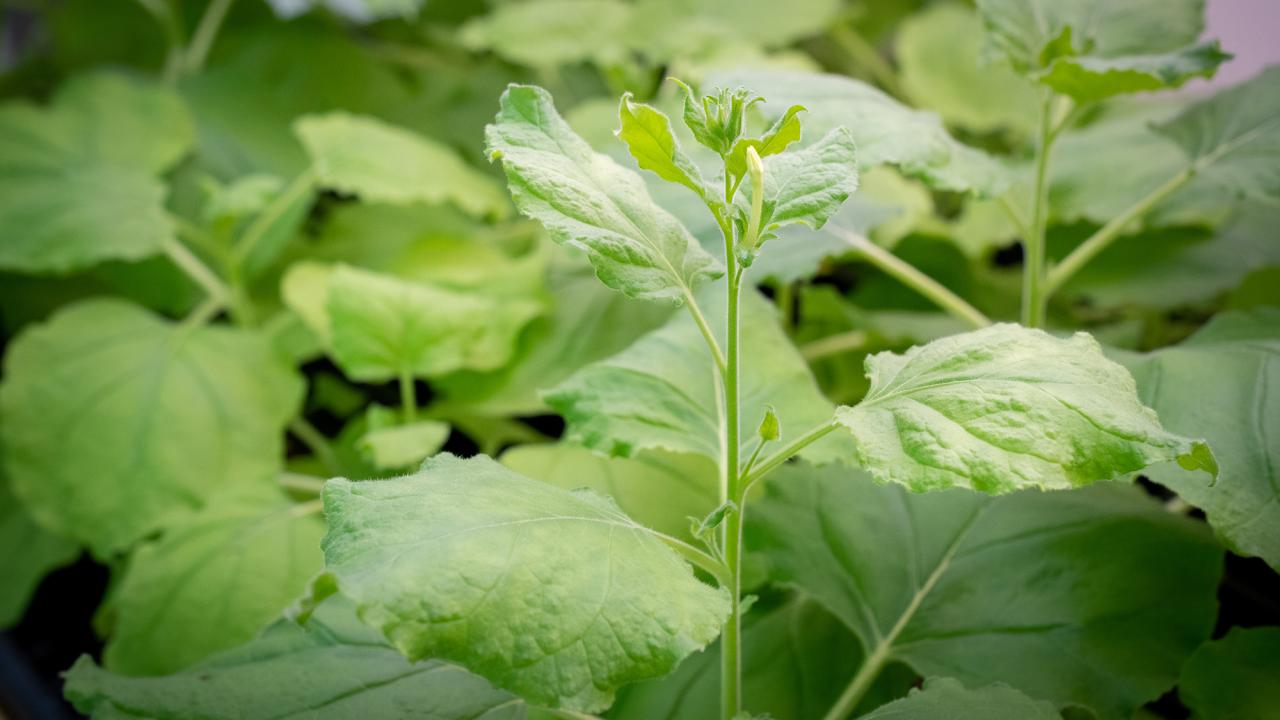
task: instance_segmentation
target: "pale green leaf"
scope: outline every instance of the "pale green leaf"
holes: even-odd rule
[[[428,461],[416,475],[389,480],[355,483],[342,479],[329,481],[323,494],[330,531],[323,544],[327,565],[342,592],[356,601],[362,619],[379,629],[411,660],[432,657],[453,661],[536,703],[591,712],[608,708],[617,686],[669,672],[682,658],[715,638],[729,606],[726,594],[701,583],[679,556],[607,500],[589,491],[569,492],[516,474],[483,456],[468,461],[442,454]]]
[[[780,49],[804,38],[821,34],[840,14],[842,6],[839,0],[798,0],[783,11],[771,0],[639,0],[636,4],[634,23],[628,30],[627,41],[640,52],[658,62],[710,53],[726,47],[746,45]]]
[[[522,213],[544,224],[557,242],[584,249],[603,283],[633,298],[684,300],[700,280],[719,276],[723,270],[678,221],[651,201],[641,178],[605,156],[595,153],[557,114],[547,91],[531,86],[511,85],[502,97],[497,120],[486,128],[487,148],[492,158],[501,159],[515,203]]]
[[[696,164],[681,148],[676,138],[669,118],[659,110],[648,105],[634,102],[628,92],[621,99],[619,109],[620,128],[617,132],[617,137],[627,144],[629,150],[641,169],[652,171],[664,180],[686,186],[706,201],[714,196],[707,187]]]
[[[921,689],[913,689],[907,697],[887,704],[864,716],[865,720],[901,720],[906,717],[915,720],[1061,720],[1062,716],[1050,703],[1035,700],[1008,686],[996,684],[968,691],[959,681],[948,678],[929,678]]]
[[[1156,131],[1176,142],[1202,175],[1234,194],[1274,203],[1280,199],[1280,68],[1273,65],[1249,81],[1221,92],[1192,106],[1174,119],[1155,125]]]
[[[13,489],[41,524],[85,544],[99,557],[109,557],[165,524],[177,514],[199,509],[219,488],[271,478],[281,465],[284,426],[296,414],[303,392],[302,381],[260,336],[243,330],[173,325],[139,307],[115,300],[93,300],[65,307],[46,323],[24,331],[7,350],[4,382],[0,385],[0,436]]]
[[[1232,57],[1222,51],[1217,40],[1188,46],[1165,53],[1150,55],[1132,55],[1115,58],[1105,58],[1086,56],[1057,59],[1040,77],[1040,82],[1082,103],[1097,101],[1119,94],[1175,88],[1196,77],[1211,78],[1219,65]]]
[[[154,720],[274,720],[285,717],[304,717],[319,720],[348,720],[355,717],[382,720],[525,720],[525,703],[457,667],[434,661],[411,663],[358,620],[350,603],[337,596],[323,603],[303,627],[287,619],[274,623],[258,637],[238,647],[219,653],[184,671],[161,677],[128,677],[104,671],[85,655],[66,673],[65,697],[92,720],[121,720],[125,718],[150,718]]]
[[[410,18],[415,16],[426,0],[267,0],[277,15],[283,18],[291,18],[308,11],[315,7],[323,7],[350,20],[362,23],[367,23],[382,19],[393,18]]]
[[[640,524],[689,541],[689,518],[705,516],[719,501],[719,474],[716,464],[708,458],[655,451],[640,452],[634,458],[606,457],[587,449],[566,444],[525,444],[507,451],[500,457],[501,463],[520,474],[569,490],[585,487],[610,497],[628,517]]]
[[[906,175],[919,178],[939,189],[974,192],[981,195],[1000,195],[1012,180],[1011,173],[992,157],[958,142],[947,133],[937,115],[909,108],[868,84],[843,76],[779,71],[734,71],[714,74],[710,80],[716,84],[731,87],[744,86],[766,98],[764,110],[769,117],[781,117],[790,106],[799,104],[808,109],[804,125],[814,138],[841,126],[847,127],[857,148],[859,167],[867,169],[883,164],[894,164]]]
[[[318,508],[291,504],[269,485],[232,497],[215,499],[208,507],[165,532],[160,539],[142,544],[131,556],[124,576],[112,594],[113,629],[103,654],[104,665],[112,671],[128,675],[161,675],[179,670],[214,653],[249,641],[306,590],[307,581],[324,566],[319,547],[325,525],[314,515]]]
[[[548,404],[567,419],[567,438],[609,455],[629,456],[642,449],[662,449],[719,458],[722,434],[715,366],[700,333],[691,319],[681,313],[663,327],[620,353],[585,368],[543,395]],[[818,390],[805,363],[778,324],[775,308],[757,293],[743,292],[740,313],[742,357],[739,404],[743,454],[749,454],[757,441],[749,431],[772,403],[784,430],[785,442],[830,419],[833,407]],[[711,286],[699,298],[711,327],[722,334],[724,311],[723,287]],[[830,461],[844,456],[847,441],[839,437],[826,439],[809,447],[807,456],[816,461]]]
[[[35,522],[13,494],[0,466],[0,546],[9,549],[0,554],[0,576],[5,579],[0,585],[0,629],[9,627],[21,618],[37,586],[47,573],[74,560],[80,552],[76,543],[49,532]]]
[[[1234,627],[1223,638],[1206,643],[1190,658],[1184,669],[1178,692],[1180,699],[1192,712],[1192,720],[1277,720],[1280,716],[1280,686],[1275,682],[1280,673],[1280,628],[1270,627],[1246,628]]]
[[[617,0],[530,0],[526,2],[500,4],[487,15],[469,20],[460,30],[460,39],[465,46],[474,50],[490,50],[508,61],[539,68],[553,68],[564,64],[587,61],[597,61],[605,64],[621,60],[625,51],[622,42],[633,14],[631,6]]]
[[[194,140],[192,120],[173,91],[106,73],[77,77],[62,86],[49,107],[42,108],[19,101],[0,106],[0,268],[35,273],[69,273],[109,259],[137,260],[157,253],[174,232],[163,206],[167,190],[156,176],[188,152]]]
[[[448,423],[431,420],[419,420],[403,424],[402,411],[378,405],[371,405],[366,414],[367,430],[358,442],[358,447],[375,469],[382,470],[402,469],[416,465],[439,450],[448,438],[451,429]]]
[[[306,116],[295,121],[295,131],[309,154],[317,181],[323,186],[358,196],[367,201],[393,203],[452,203],[473,215],[505,216],[508,206],[497,183],[469,166],[450,149],[411,131],[386,124],[374,118],[338,112]]]
[[[814,229],[820,229],[858,187],[858,169],[855,144],[851,133],[844,126],[831,131],[819,141],[800,150],[774,155],[764,160],[764,182],[761,221],[762,232],[769,232],[791,224],[802,224]],[[740,210],[750,213],[751,192],[747,182],[747,191],[739,199]]]
[[[1222,470],[1216,483],[1199,474],[1187,474],[1175,465],[1156,466],[1143,473],[1174,490],[1186,501],[1205,510],[1208,521],[1231,548],[1240,554],[1260,556],[1274,568],[1280,568],[1280,381],[1280,310],[1261,306],[1252,311],[1223,313],[1182,344],[1143,355],[1121,354],[1119,358],[1134,374],[1141,398],[1158,412],[1162,422],[1171,430],[1205,437],[1211,444]]]
[[[868,357],[865,367],[872,386],[860,405],[838,409],[836,418],[854,438],[856,461],[880,480],[900,483],[917,492],[959,487],[999,494],[1023,488],[1064,489],[1122,477],[1162,461],[1175,460],[1186,469],[1202,469],[1212,474],[1195,476],[1208,483],[1218,472],[1208,445],[1164,431],[1155,413],[1140,402],[1134,381],[1125,368],[1106,358],[1094,338],[1081,332],[1066,340],[1016,325],[1000,324],[912,348],[903,355],[884,353]]]
[[[954,677],[971,688],[1002,681],[1039,700],[1090,707],[1104,720],[1128,718],[1136,707],[1161,695],[1175,682],[1184,660],[1211,631],[1217,612],[1216,591],[1222,568],[1222,551],[1199,523],[1170,513],[1136,487],[1111,483],[1057,494],[1029,491],[993,498],[962,490],[916,495],[899,486],[874,483],[866,473],[833,466],[821,470],[798,465],[779,468],[766,483],[767,498],[753,506],[748,543],[765,555],[774,581],[805,590],[856,632],[867,652],[878,650],[928,676]]]
[[[801,123],[798,114],[806,109],[802,106],[796,105],[787,109],[764,134],[757,138],[740,138],[734,145],[724,160],[726,170],[734,180],[742,178],[747,172],[747,148],[754,148],[759,156],[763,158],[783,152],[790,145],[801,139]]]

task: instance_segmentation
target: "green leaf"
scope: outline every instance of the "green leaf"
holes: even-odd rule
[[[1062,716],[1050,703],[1034,700],[1008,686],[997,684],[969,691],[958,681],[948,678],[929,678],[921,689],[913,689],[907,697],[887,704],[864,716],[864,720],[878,720],[908,718],[915,720],[962,720],[970,718],[976,720],[1061,720]]]
[[[371,404],[366,414],[368,429],[358,442],[359,448],[375,469],[382,470],[401,469],[414,466],[435,453],[443,446],[450,433],[450,427],[447,423],[431,420],[424,420],[403,424],[399,410]]]
[[[304,384],[260,336],[241,330],[173,325],[136,306],[116,300],[92,300],[68,306],[44,324],[27,329],[7,350],[5,379],[0,386],[0,434],[13,490],[42,525],[83,543],[103,559],[126,548],[180,514],[199,509],[218,489],[273,477],[281,465],[284,427],[298,411]]]
[[[163,206],[167,188],[155,177],[185,155],[195,140],[192,122],[179,98],[170,90],[104,73],[77,77],[62,86],[47,109],[19,101],[0,106],[0,238],[0,268],[29,273],[68,273],[111,259],[137,260],[157,253],[174,232]]]
[[[819,141],[800,150],[773,156],[764,161],[764,197],[761,218],[762,233],[771,232],[787,225],[802,224],[814,229],[820,229],[858,187],[858,169],[855,144],[852,134],[843,126],[830,132]],[[738,198],[739,209],[750,214],[750,192]]]
[[[1260,720],[1274,720],[1280,716],[1280,689],[1274,681],[1280,671],[1280,628],[1264,627],[1246,629],[1235,626],[1223,638],[1206,643],[1190,658],[1184,669],[1178,692],[1180,699],[1192,712],[1192,720],[1256,718]]]
[[[1163,423],[1173,431],[1200,434],[1212,444],[1222,472],[1213,484],[1201,475],[1187,475],[1174,465],[1161,465],[1144,471],[1149,477],[1175,490],[1186,501],[1205,510],[1208,521],[1231,548],[1239,554],[1260,556],[1274,568],[1280,568],[1280,397],[1280,310],[1261,306],[1252,311],[1223,313],[1182,344],[1143,355],[1120,354],[1119,359],[1134,373],[1141,398],[1158,412]]]
[[[991,132],[1007,127],[1029,135],[1034,126],[1037,105],[1034,86],[1022,79],[1004,62],[982,62],[982,24],[975,11],[962,3],[936,3],[904,20],[898,29],[894,47],[904,91],[915,105],[937,112],[947,121],[978,132]]]
[[[584,249],[603,283],[633,298],[685,300],[700,280],[717,277],[723,272],[715,259],[705,252],[678,221],[651,201],[642,179],[605,156],[595,153],[557,114],[547,91],[531,86],[511,85],[501,98],[501,108],[494,123],[486,128],[487,147],[491,157],[502,161],[516,205],[522,213],[544,224],[556,242]]]
[[[627,516],[642,525],[674,537],[690,540],[688,517],[702,517],[718,504],[719,473],[715,463],[704,457],[652,451],[639,453],[633,458],[609,458],[587,449],[561,443],[521,445],[507,451],[500,457],[501,463],[519,474],[569,490],[586,487],[612,499]]]
[[[1117,58],[1082,57],[1058,59],[1040,78],[1040,82],[1080,102],[1092,102],[1120,94],[1176,88],[1195,77],[1213,77],[1218,66],[1233,56],[1222,51],[1217,40],[1192,45],[1162,54],[1126,56]]]
[[[837,409],[837,420],[853,435],[857,462],[881,480],[901,483],[915,492],[960,487],[996,494],[1024,488],[1064,489],[1122,477],[1159,462],[1176,459],[1185,469],[1202,469],[1217,477],[1217,467],[1207,444],[1164,431],[1155,413],[1140,402],[1134,381],[1125,368],[1106,358],[1095,340],[1083,332],[1064,340],[1040,331],[1001,323],[913,348],[902,355],[881,353],[865,361],[872,388],[860,405]]]
[[[1247,82],[1221,92],[1192,106],[1173,119],[1156,125],[1156,131],[1171,139],[1181,147],[1198,172],[1216,184],[1237,195],[1273,203],[1280,201],[1280,174],[1274,170],[1280,158],[1280,67],[1272,66]]]
[[[341,591],[356,601],[362,619],[381,630],[410,660],[432,657],[454,661],[535,703],[593,712],[609,707],[617,686],[669,672],[683,657],[714,639],[729,607],[726,592],[701,584],[678,555],[607,500],[591,492],[568,492],[515,474],[483,456],[467,460],[443,454],[429,460],[415,476],[356,484],[344,479],[331,480],[324,490],[325,512],[331,528],[323,543],[328,570],[336,576]]]
[[[642,449],[662,449],[719,458],[721,441],[718,394],[713,361],[693,320],[681,313],[664,326],[615,356],[586,367],[544,395],[546,402],[567,420],[566,438],[608,455],[629,456]],[[742,293],[740,342],[744,352],[740,383],[740,426],[751,429],[772,403],[783,427],[795,437],[832,417],[832,405],[818,390],[806,365],[780,327],[773,306],[755,292]],[[714,331],[723,332],[724,288],[712,286],[699,299]],[[809,447],[807,457],[819,463],[848,456],[844,438],[828,438]],[[748,456],[757,440],[747,431],[742,436],[742,452]]]
[[[179,670],[216,652],[250,641],[306,589],[307,581],[324,566],[319,547],[325,526],[314,514],[318,507],[291,504],[270,486],[213,501],[208,507],[167,531],[159,540],[145,542],[132,554],[123,578],[111,596],[115,624],[103,654],[104,664],[114,672],[130,675],[161,675]]]
[[[641,169],[652,171],[664,180],[686,186],[707,202],[715,197],[708,189],[696,164],[681,149],[675,135],[669,118],[662,112],[646,104],[633,102],[631,93],[623,94],[619,107],[620,128],[617,132],[618,138],[624,141]]]
[[[1103,719],[1129,718],[1135,708],[1165,692],[1175,681],[1184,660],[1211,631],[1217,612],[1216,590],[1222,567],[1222,551],[1199,523],[1171,514],[1134,486],[1108,484],[1062,493],[1021,492],[993,499],[962,490],[916,495],[899,486],[875,484],[867,474],[833,466],[824,470],[794,464],[775,471],[766,485],[766,498],[753,507],[747,543],[765,556],[775,582],[805,590],[854,630],[868,654],[879,651],[927,676],[953,677],[971,688],[1002,681],[1039,700],[1090,707]]]
[[[283,18],[292,18],[315,7],[323,7],[347,19],[362,23],[391,18],[411,18],[417,15],[426,0],[267,0],[277,15]]]
[[[804,125],[811,133],[824,134],[838,127],[847,127],[857,148],[859,166],[864,170],[883,164],[894,164],[906,175],[920,178],[936,188],[992,196],[1001,194],[1012,180],[1011,173],[992,157],[958,142],[948,135],[936,114],[911,109],[866,83],[842,76],[778,71],[735,71],[714,74],[710,80],[721,86],[746,87],[766,98],[764,113],[770,117],[781,117],[790,106],[801,104],[808,109]]]
[[[321,604],[304,628],[287,619],[274,623],[258,637],[238,647],[220,653],[184,671],[161,677],[129,677],[104,671],[85,655],[66,673],[65,695],[79,711],[96,720],[145,717],[160,720],[183,720],[196,717],[208,720],[269,720],[285,717],[306,717],[321,720],[345,720],[356,716],[383,720],[524,720],[525,704],[456,666],[433,661],[411,663],[358,620],[351,604],[336,596]]]
[[[527,2],[500,4],[488,14],[468,21],[461,29],[459,36],[463,45],[474,50],[490,50],[508,61],[539,68],[553,68],[562,65],[593,60],[605,65],[620,62],[625,52],[622,42],[634,12],[628,4],[614,0],[531,0]]]
[[[498,187],[489,178],[467,165],[450,149],[411,131],[386,124],[374,118],[333,111],[324,115],[302,117],[294,123],[295,131],[309,154],[318,182],[323,186],[354,195],[371,202],[402,203],[418,202],[431,203],[450,202],[476,216],[504,216],[508,207]]]
[[[0,586],[0,629],[7,628],[20,620],[37,586],[47,573],[74,560],[79,555],[79,547],[76,543],[49,532],[35,522],[12,492],[0,466],[0,547],[10,548],[7,552],[0,554],[0,574],[5,580]]]
[[[801,138],[801,124],[798,114],[806,109],[798,104],[787,109],[760,138],[743,138],[734,143],[732,148],[724,160],[726,169],[730,176],[736,180],[742,178],[747,172],[746,152],[748,148],[754,148],[759,156],[763,158],[783,152],[787,147]]]

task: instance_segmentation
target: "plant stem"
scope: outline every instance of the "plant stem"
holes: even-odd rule
[[[169,238],[163,244],[163,250],[170,259],[176,265],[204,290],[210,299],[225,301],[231,297],[230,289],[224,282],[184,245],[175,239]]]
[[[181,25],[171,3],[166,0],[138,0],[139,4],[157,21],[165,37],[167,48],[162,77],[164,84],[172,84],[179,76],[183,61],[183,35]]]
[[[739,290],[742,274],[734,254],[730,235],[726,240],[727,284],[726,366],[724,376],[725,426],[724,469],[729,495],[737,504],[737,510],[729,513],[723,525],[722,547],[728,572],[731,613],[721,638],[721,715],[724,720],[730,720],[738,715],[741,705],[741,532],[745,510],[741,485],[739,449],[740,444],[739,389]]]
[[[829,229],[842,238],[864,258],[888,274],[916,291],[950,314],[978,329],[989,326],[992,321],[958,295],[906,262],[862,236],[841,228]]]
[[[830,37],[853,62],[855,67],[866,70],[873,80],[880,84],[888,93],[897,97],[904,96],[896,72],[875,47],[868,42],[863,36],[844,23],[836,23],[829,31]]]
[[[187,73],[199,73],[203,67],[213,43],[234,0],[210,0],[205,12],[198,25],[187,48],[183,69]]]
[[[1041,103],[1037,143],[1030,232],[1024,238],[1024,264],[1022,306],[1022,323],[1028,327],[1040,327],[1044,325],[1047,297],[1043,285],[1045,270],[1045,254],[1047,215],[1047,182],[1049,158],[1052,141],[1054,94],[1046,89]]]
[[[704,339],[713,357],[717,369],[722,376],[726,370],[726,361],[723,353],[700,307],[691,292],[686,292],[685,299],[685,304]]]
[[[300,415],[292,420],[288,427],[289,431],[303,443],[324,466],[328,472],[338,476],[342,471],[342,465],[327,438],[307,420]]]
[[[793,334],[794,326],[795,302],[795,288],[792,282],[783,281],[778,283],[775,292],[775,301],[784,331],[789,335]]]
[[[279,484],[286,489],[297,492],[302,493],[318,495],[322,492],[325,480],[317,477],[296,473],[284,472],[278,478]]]
[[[806,447],[832,432],[840,426],[833,420],[814,428],[797,438],[770,456],[757,467],[745,480],[743,491],[744,496],[754,485],[771,471],[797,454]]]
[[[859,349],[865,346],[869,338],[868,334],[861,330],[854,330],[833,335],[810,342],[800,347],[800,353],[805,360],[810,362],[827,357],[845,352]]]
[[[1189,166],[1178,173],[1103,226],[1054,267],[1047,277],[1044,288],[1046,294],[1050,294],[1061,288],[1063,284],[1120,236],[1127,226],[1144,215],[1153,207],[1189,182],[1195,176],[1195,166]]]
[[[730,580],[728,569],[725,564],[710,554],[696,547],[671,536],[651,529],[647,530],[661,540],[691,563],[710,573],[720,583],[726,587]]]
[[[254,218],[253,222],[247,227],[235,246],[234,257],[236,262],[243,263],[247,260],[272,227],[293,205],[301,195],[310,191],[315,181],[314,174],[309,170],[304,170]]]
[[[401,368],[399,376],[399,385],[403,417],[403,421],[407,424],[415,422],[417,414],[417,404],[415,384],[412,369],[406,366]]]

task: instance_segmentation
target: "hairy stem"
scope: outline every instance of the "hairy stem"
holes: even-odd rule
[[[208,5],[193,35],[185,55],[184,72],[193,74],[201,71],[226,16],[234,0],[210,0]]]
[[[1052,142],[1053,112],[1055,95],[1046,89],[1041,106],[1038,129],[1030,231],[1024,238],[1024,263],[1021,322],[1028,327],[1040,327],[1044,325],[1047,302],[1047,294],[1043,285],[1045,278],[1045,255],[1047,212],[1047,183],[1049,159]]]
[[[691,292],[686,292],[684,303],[703,337],[714,360],[717,369],[722,376],[726,369],[726,360],[705,316]]]
[[[721,644],[721,715],[724,720],[732,720],[739,712],[741,705],[741,531],[745,510],[741,489],[740,463],[739,370],[739,290],[742,274],[734,255],[731,243],[727,243],[726,258],[728,265],[726,343],[726,369],[724,374],[725,424],[724,469],[729,495],[738,505],[736,510],[729,513],[723,525],[722,547],[729,576],[728,588],[731,600],[731,614],[723,632]]]
[[[989,326],[992,321],[961,297],[911,265],[861,235],[839,228],[829,229],[843,239],[864,258],[888,274],[919,293],[953,316],[978,329]]]

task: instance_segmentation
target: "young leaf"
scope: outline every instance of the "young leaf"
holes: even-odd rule
[[[1196,170],[1210,180],[1239,196],[1259,199],[1273,204],[1280,200],[1280,174],[1275,171],[1280,158],[1280,67],[1272,66],[1247,82],[1219,93],[1192,106],[1173,119],[1156,125],[1155,130],[1178,144],[1193,163]]]
[[[959,490],[917,495],[897,486],[876,484],[864,473],[833,466],[822,470],[794,464],[775,471],[766,484],[766,498],[752,507],[748,544],[764,554],[774,581],[805,590],[858,634],[866,653],[881,651],[889,662],[905,662],[925,676],[952,676],[971,688],[1002,681],[1035,698],[1092,708],[1100,718],[1117,720],[1166,691],[1176,679],[1184,659],[1210,634],[1217,611],[1216,590],[1222,567],[1222,551],[1201,525],[1170,513],[1133,486],[1106,484],[1064,493],[1023,492],[995,498]]]
[[[1280,309],[1261,307],[1249,312],[1222,313],[1184,343],[1143,355],[1121,354],[1117,358],[1133,372],[1141,398],[1158,412],[1162,422],[1173,431],[1203,435],[1211,444],[1222,470],[1216,483],[1205,482],[1203,476],[1188,475],[1175,465],[1160,465],[1144,471],[1149,477],[1175,490],[1186,501],[1205,510],[1208,521],[1231,548],[1239,554],[1260,556],[1274,568],[1280,569],[1280,329]]]
[[[858,187],[858,169],[855,144],[852,135],[847,129],[841,127],[833,130],[816,143],[797,151],[776,155],[764,161],[764,178],[763,209],[760,222],[761,232],[768,234],[789,224],[803,224],[815,229],[821,228]],[[748,192],[738,198],[739,212],[748,213],[752,198]]]
[[[1202,469],[1217,477],[1217,467],[1207,444],[1164,431],[1154,412],[1139,401],[1134,380],[1124,368],[1104,357],[1095,339],[1081,332],[1066,340],[1016,325],[1001,324],[913,348],[902,355],[883,353],[866,358],[866,369],[872,387],[859,405],[837,409],[836,419],[853,435],[856,461],[882,481],[897,482],[919,492],[959,486],[994,494],[1025,488],[1064,489],[1117,478],[1160,462],[1176,459],[1185,469]]]
[[[896,720],[907,717],[917,720],[955,720],[960,717],[987,720],[1062,720],[1062,716],[1052,704],[1035,700],[1014,689],[1002,684],[995,684],[969,691],[957,680],[937,677],[926,680],[922,689],[913,689],[907,697],[887,704],[864,716],[864,720]]]
[[[1205,643],[1186,663],[1178,691],[1179,698],[1192,712],[1192,720],[1209,720],[1217,718],[1275,718],[1280,704],[1280,689],[1274,680],[1280,672],[1280,628],[1264,627],[1246,629],[1235,626],[1223,638]]]
[[[742,138],[735,143],[724,161],[727,172],[736,181],[742,178],[747,172],[747,163],[746,156],[748,148],[754,148],[761,158],[782,153],[787,147],[801,138],[801,123],[798,114],[806,109],[800,105],[793,105],[777,119],[767,132],[759,138]]]
[[[712,94],[700,97],[687,85],[681,81],[673,79],[684,95],[683,120],[698,142],[721,156],[727,156],[736,145],[745,128],[747,110],[754,105],[763,99],[742,88],[734,89],[722,88]]]
[[[629,92],[622,97],[619,107],[620,128],[616,135],[627,144],[629,150],[641,169],[652,171],[666,181],[681,184],[692,190],[705,201],[714,202],[715,194],[709,191],[696,164],[681,149],[673,131],[669,118],[660,111],[648,105],[634,102]]]
[[[5,580],[0,586],[0,629],[7,628],[20,620],[37,585],[48,572],[74,560],[80,552],[76,543],[47,531],[32,519],[12,492],[0,464],[0,547],[10,548],[7,552],[0,554],[0,574]]]
[[[504,216],[508,207],[499,188],[489,178],[467,165],[448,148],[412,132],[385,124],[376,119],[339,112],[304,117],[294,122],[295,131],[309,154],[318,181],[321,185],[358,196],[369,202],[403,203],[416,202],[434,203],[449,202],[474,215]]]
[[[449,437],[450,426],[443,422],[424,420],[402,425],[384,422],[376,426],[372,419],[375,415],[371,406],[369,429],[358,442],[359,447],[374,467],[380,470],[401,469],[415,465],[438,451]],[[378,415],[394,412],[386,408],[377,408],[386,412]]]
[[[543,395],[545,401],[568,421],[567,437],[601,453],[626,456],[647,448],[694,453],[717,459],[721,450],[718,390],[705,342],[691,319],[682,314],[617,355],[586,367]],[[798,434],[830,419],[833,405],[819,392],[805,363],[778,325],[774,307],[756,293],[744,292],[741,310],[741,344],[750,359],[743,364],[740,394],[740,423],[749,429],[764,414],[767,403],[773,405],[783,426]],[[724,289],[713,285],[699,298],[713,328],[723,328]],[[848,449],[843,438],[828,438],[810,447],[807,457],[822,462],[838,459]],[[757,438],[743,432],[741,452],[749,456]]]
[[[1163,54],[1126,56],[1117,58],[1075,57],[1058,59],[1039,77],[1040,82],[1080,102],[1092,102],[1120,94],[1176,88],[1195,77],[1212,77],[1218,66],[1233,56],[1222,51],[1217,40],[1180,48]]]
[[[77,77],[62,86],[47,110],[17,101],[0,106],[0,239],[0,268],[33,273],[69,273],[111,259],[139,259],[157,253],[174,232],[164,208],[166,187],[155,177],[183,156],[194,142],[193,122],[178,97],[169,90],[105,73]]]
[[[158,539],[141,545],[131,557],[122,579],[112,596],[114,623],[102,660],[111,671],[129,675],[159,675],[177,671],[212,654],[250,640],[305,590],[308,580],[324,566],[319,547],[325,525],[304,506],[293,506],[273,488],[267,487],[225,498],[220,498]]]
[[[904,174],[919,178],[940,189],[994,196],[1002,193],[1012,180],[1011,173],[992,157],[958,142],[949,135],[936,115],[907,107],[866,83],[842,76],[778,71],[736,71],[712,75],[711,80],[720,86],[747,87],[768,99],[762,108],[768,117],[783,117],[788,107],[802,103],[807,109],[805,125],[809,133],[821,135],[840,127],[846,127],[857,149],[859,167],[865,170],[886,163],[898,166]]]
[[[356,601],[362,619],[381,630],[410,660],[431,657],[454,661],[535,703],[593,712],[607,708],[618,686],[669,672],[683,657],[714,639],[729,606],[726,592],[701,584],[682,560],[657,537],[622,514],[614,504],[589,491],[569,492],[517,475],[485,457],[464,460],[443,454],[426,462],[418,474],[397,479],[354,483],[340,478],[327,483],[323,497],[330,530],[323,543],[327,565],[342,592]]]
[[[65,697],[80,711],[94,720],[129,717],[181,720],[197,717],[207,720],[271,720],[287,717],[306,717],[321,720],[345,720],[355,717],[385,720],[458,720],[465,717],[487,720],[525,720],[525,703],[458,667],[435,661],[411,663],[359,620],[352,605],[339,596],[323,602],[303,628],[290,620],[278,620],[258,637],[178,673],[159,677],[129,677],[104,671],[85,655],[66,673]]]
[[[273,479],[281,464],[284,425],[296,414],[303,392],[302,381],[259,335],[240,330],[173,325],[138,307],[118,300],[91,300],[68,306],[44,324],[27,329],[8,349],[4,382],[0,384],[0,436],[13,489],[41,524],[85,544],[99,557],[108,557],[154,531],[178,514],[200,508],[215,491],[238,484]]]
[[[522,213],[544,224],[556,242],[584,249],[603,283],[634,298],[684,300],[700,280],[720,276],[722,269],[677,220],[653,203],[644,187],[642,179],[605,156],[595,153],[559,116],[547,91],[533,86],[511,85],[501,98],[501,108],[494,123],[486,128],[487,147],[491,158],[502,161],[516,205]]]

